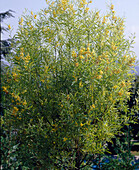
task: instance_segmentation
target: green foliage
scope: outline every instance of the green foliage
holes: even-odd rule
[[[18,130],[17,137],[21,142],[20,150],[23,154],[31,153],[38,161],[41,168],[47,167],[51,169],[53,168],[76,169],[86,165],[84,161],[87,155],[94,154],[100,154],[105,151],[104,144],[112,138],[122,126],[123,124],[127,123],[129,118],[127,117],[128,107],[126,103],[130,96],[129,90],[131,86],[131,82],[134,78],[134,74],[130,73],[131,67],[135,60],[135,56],[131,49],[133,39],[126,39],[124,35],[124,21],[120,17],[116,17],[112,5],[106,16],[99,16],[99,12],[89,10],[88,5],[85,1],[75,1],[60,0],[51,2],[45,9],[36,14],[25,15],[20,18],[18,30],[14,37],[16,44],[9,59],[10,64],[3,79],[3,104],[6,109],[2,121],[6,127],[12,127]],[[28,161],[32,162],[29,157]],[[122,112],[126,114],[119,114]]]
[[[3,129],[2,127],[1,130],[1,169],[18,169],[21,164],[22,163],[17,160],[18,154],[17,149],[19,144],[16,143],[15,140],[12,140],[13,136],[10,134],[6,133]]]
[[[131,170],[135,169],[139,167],[139,162],[136,162],[134,157],[131,153],[132,144],[129,141],[127,144],[128,139],[126,138],[125,137],[125,141],[122,142],[118,139],[116,139],[116,145],[115,150],[117,154],[117,156],[118,157],[114,158],[110,156],[105,156],[105,157],[102,162],[103,163],[102,165],[102,169],[106,169],[111,170],[115,169],[118,170],[123,169],[127,170]],[[106,160],[107,158],[107,162],[106,164]],[[129,146],[130,143],[130,148]]]

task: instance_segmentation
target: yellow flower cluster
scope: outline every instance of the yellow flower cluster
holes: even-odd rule
[[[20,54],[21,59],[24,55],[24,53],[22,51]]]
[[[41,79],[41,82],[44,83],[46,81],[43,79]]]
[[[53,11],[53,16],[56,17],[56,13],[57,12]]]
[[[106,16],[104,16],[103,19],[102,23],[103,25],[106,21]]]
[[[67,139],[65,136],[63,139],[64,142],[68,140]]]
[[[117,89],[119,87],[116,85],[112,87],[115,89]]]
[[[27,105],[26,99],[22,104],[25,106],[26,105]]]
[[[38,18],[37,17],[37,15],[34,15],[34,19]]]
[[[4,92],[7,94],[9,93],[6,87],[4,86],[2,86]]]
[[[114,16],[112,16],[112,18],[115,22],[117,19],[117,18],[114,14]]]
[[[83,55],[79,55],[79,59],[81,60],[85,58],[84,57]]]
[[[112,11],[114,9],[114,5],[112,3],[111,8]]]
[[[125,87],[125,81],[122,81],[121,84],[122,87]]]
[[[89,10],[89,8],[87,6],[85,9],[86,14]]]
[[[13,76],[13,78],[15,81],[19,81],[17,80],[18,76],[15,72],[14,72],[12,72]]]
[[[97,79],[101,79],[102,77],[102,75],[98,75],[97,78]]]
[[[24,59],[25,63],[27,63],[27,65],[30,60],[30,55],[28,54]]]
[[[13,107],[13,114],[17,113],[19,109],[17,107]]]
[[[94,109],[95,107],[95,105],[93,103],[91,107]]]
[[[23,18],[22,16],[19,22],[19,25],[23,25]]]
[[[79,65],[79,63],[75,63],[75,66],[78,67]]]
[[[119,91],[118,94],[120,96],[124,93],[121,91]]]
[[[77,55],[75,51],[72,51],[72,57],[77,57]]]
[[[82,0],[80,3],[81,8],[82,7],[86,5],[87,4],[86,0]]]
[[[135,57],[134,57],[132,58],[131,58],[127,64],[130,66],[131,66],[135,65],[132,63],[135,63]]]
[[[24,48],[21,48],[20,51],[20,56],[23,60],[24,52]]]
[[[65,11],[68,7],[68,0],[61,0],[61,3],[59,5],[60,9],[64,10]],[[61,13],[63,13],[62,10]]]
[[[15,98],[16,101],[21,101],[21,97],[20,99],[19,95],[15,95],[14,93],[11,93],[11,95],[14,99]]]
[[[16,56],[15,57],[15,58],[18,62],[20,59],[20,57]]]

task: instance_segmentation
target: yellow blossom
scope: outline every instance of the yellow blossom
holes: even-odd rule
[[[15,56],[16,61],[17,60],[21,60],[20,59],[18,56]]]
[[[30,24],[31,23],[27,22],[27,25],[30,26]]]
[[[119,87],[116,85],[112,87],[115,89]]]
[[[125,82],[123,80],[121,83],[122,87],[126,86],[125,85]]]
[[[20,101],[21,100],[19,96],[17,95],[14,96],[17,102],[17,100]]]
[[[90,49],[91,48],[87,47],[87,51],[90,51]]]
[[[111,5],[111,10],[113,10],[114,9],[114,5]]]
[[[79,83],[79,88],[83,87],[81,80]]]
[[[20,55],[22,58],[24,56],[23,52],[21,52]]]
[[[83,54],[83,49],[80,49],[80,52],[78,53]]]
[[[12,28],[10,27],[12,26],[8,25],[9,30]]]
[[[112,50],[116,50],[118,48],[114,45],[112,45]]]
[[[8,94],[8,91],[6,87],[4,86],[2,87],[4,92]]]
[[[122,30],[125,28],[121,27],[118,29]]]
[[[24,59],[25,63],[28,63],[30,59],[30,55],[28,53],[27,55]]]
[[[100,79],[102,78],[102,75],[98,75],[97,78]]]
[[[37,15],[34,15],[34,19],[36,19]]]
[[[82,0],[82,1],[84,5],[87,4],[86,0]]]
[[[117,18],[115,15],[113,16],[112,17],[113,20],[117,20]]]
[[[96,12],[96,15],[98,19],[99,17],[99,12],[100,11]]]
[[[13,113],[19,112],[17,111],[20,110],[16,107],[13,107]]]
[[[72,57],[76,57],[77,55],[75,51],[72,51]]]
[[[105,15],[103,18],[102,24],[104,24],[106,21]]]
[[[56,17],[56,13],[57,12],[53,11],[53,16]]]
[[[79,65],[79,63],[75,63],[75,66],[78,67]]]
[[[23,18],[22,16],[20,21],[21,21],[22,24],[23,20]]]
[[[121,90],[119,93],[118,91],[118,95],[121,96],[122,94]]]
[[[23,105],[27,105],[26,99],[23,103]]]
[[[103,73],[103,71],[100,71],[101,76]]]
[[[85,56],[81,55],[79,57],[80,61],[82,59],[84,59],[84,57]]]
[[[96,105],[92,104],[92,108],[95,108],[95,106]]]
[[[67,138],[64,137],[63,140],[64,142],[67,141]]]
[[[33,12],[31,10],[31,15],[33,15]]]
[[[88,12],[89,10],[89,8],[87,6],[85,9],[85,12]]]
[[[81,122],[80,126],[82,127],[83,125]]]

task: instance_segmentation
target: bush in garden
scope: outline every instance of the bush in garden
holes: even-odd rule
[[[135,56],[131,49],[134,37],[130,39],[126,39],[124,33],[124,21],[121,17],[116,17],[113,4],[106,16],[100,16],[98,11],[93,11],[89,9],[88,5],[91,1],[87,2],[83,0],[74,1],[70,0],[59,0],[55,1],[50,1],[46,8],[37,14],[32,13],[23,15],[20,20],[18,30],[14,37],[17,46],[13,45],[13,49],[9,59],[10,65],[2,79],[3,97],[3,104],[6,109],[2,121],[6,127],[11,127],[18,130],[17,137],[20,142],[20,151],[22,154],[22,148],[26,148],[26,153],[32,153],[34,157],[39,161],[38,166],[44,168],[44,167],[51,168],[78,169],[90,165],[95,154],[102,154],[105,150],[104,145],[113,137],[128,120],[127,114],[128,108],[126,103],[130,95],[129,90],[131,86],[131,82],[134,78],[134,74],[131,73],[131,67],[135,60]],[[24,157],[24,162],[30,159]]]

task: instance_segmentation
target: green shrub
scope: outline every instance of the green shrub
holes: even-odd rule
[[[3,102],[6,108],[2,120],[7,127],[12,127],[19,130],[17,136],[22,144],[19,149],[25,154],[31,153],[39,163],[40,167],[73,169],[85,166],[84,160],[88,159],[88,165],[92,163],[93,156],[86,156],[92,154],[100,154],[105,151],[104,144],[112,138],[129,119],[126,115],[128,108],[126,102],[130,97],[129,89],[134,76],[130,71],[135,60],[135,56],[131,49],[133,43],[133,39],[126,39],[124,33],[124,20],[115,16],[114,6],[112,4],[108,13],[104,16],[100,16],[98,11],[89,10],[88,3],[84,0],[73,1],[63,0],[51,1],[46,8],[37,14],[26,14],[21,17],[18,30],[14,37],[16,43],[9,58],[10,65],[2,79],[3,97]],[[32,160],[27,157],[28,162]],[[119,114],[123,111],[125,114]]]

